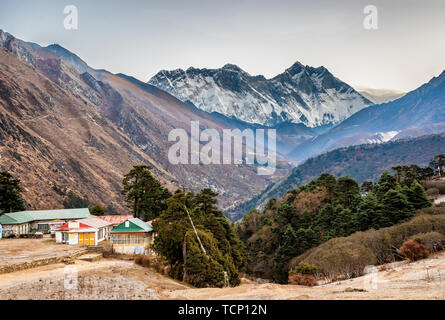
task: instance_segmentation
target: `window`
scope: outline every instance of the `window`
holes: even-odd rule
[[[38,224],[38,231],[48,231],[50,227],[49,224]]]
[[[145,235],[143,234],[113,234],[112,233],[111,238],[113,244],[118,244],[122,245],[127,244],[127,245],[144,244]]]

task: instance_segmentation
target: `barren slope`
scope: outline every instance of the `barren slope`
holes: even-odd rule
[[[258,176],[255,167],[218,165],[171,165],[167,159],[168,148],[174,143],[168,141],[168,133],[175,128],[183,128],[190,132],[190,121],[199,121],[202,128],[213,128],[219,130],[227,127],[208,114],[185,104],[161,90],[128,77],[90,68],[76,56],[57,46],[43,48],[37,45],[23,42],[0,30],[0,169],[9,170],[22,180],[25,200],[35,209],[47,209],[60,207],[64,197],[57,189],[72,190],[79,195],[88,196],[91,202],[110,204],[120,211],[126,211],[120,193],[123,175],[134,165],[144,163],[155,167],[154,174],[170,188],[184,186],[195,191],[209,186],[219,192],[222,207],[227,207],[237,201],[245,200],[258,193],[272,180],[280,178],[288,169],[287,164],[273,177]]]

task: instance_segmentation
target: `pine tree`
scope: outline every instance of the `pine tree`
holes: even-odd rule
[[[414,181],[409,189],[408,195],[408,199],[415,209],[420,209],[430,207],[432,203],[429,199],[422,185],[416,180],[414,180]]]
[[[20,185],[20,179],[15,179],[8,171],[0,172],[0,213],[7,213],[21,211],[25,210],[25,205],[19,193],[23,191]]]
[[[336,203],[350,209],[355,209],[359,203],[361,198],[360,189],[357,183],[354,179],[347,177],[342,177],[337,180],[336,193],[337,194]]]
[[[384,196],[389,190],[394,189],[397,187],[397,182],[395,177],[391,175],[388,171],[385,171],[381,176],[377,184],[375,184],[374,188],[375,196],[376,194],[378,200],[381,202]]]
[[[384,196],[382,202],[383,206],[382,210],[385,216],[391,224],[396,224],[407,219],[412,217],[414,214],[414,208],[406,196],[401,191],[390,189]]]
[[[358,212],[355,217],[358,230],[363,231],[373,228],[378,229],[386,224],[382,219],[381,207],[378,202],[377,197],[371,191],[365,196],[363,197],[361,202],[358,208]]]
[[[169,191],[161,185],[161,184],[157,179],[153,177],[150,171],[152,168],[145,165],[134,166],[129,173],[124,176],[123,183],[123,189],[122,194],[126,196],[126,200],[133,213],[134,217],[141,218],[147,221],[158,217],[162,211],[166,209],[167,206],[166,201],[171,195]]]
[[[89,212],[90,210],[91,215],[98,216],[104,216],[105,214],[105,208],[103,206],[99,205],[95,205],[91,207],[90,206]]]
[[[282,283],[286,283],[288,274],[287,265],[291,258],[296,256],[299,252],[298,251],[298,247],[302,239],[298,238],[296,233],[289,224],[285,229],[281,241],[280,245],[276,253],[274,260],[274,278],[276,282]]]

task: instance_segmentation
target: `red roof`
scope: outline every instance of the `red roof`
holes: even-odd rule
[[[67,223],[55,229],[58,231],[69,231],[70,229],[68,227],[69,223]],[[79,228],[77,229],[91,229],[91,226],[81,223],[79,223]]]
[[[114,225],[119,225],[126,221],[127,220],[133,218],[133,216],[131,215],[111,215],[109,216],[97,216],[97,218],[99,218]]]

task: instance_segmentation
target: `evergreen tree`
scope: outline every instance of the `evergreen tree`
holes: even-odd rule
[[[344,237],[349,235],[356,230],[354,217],[352,213],[351,209],[338,205],[335,209],[335,219],[331,229],[334,233],[336,237]]]
[[[291,258],[298,254],[298,247],[300,239],[297,238],[297,235],[290,225],[285,228],[280,245],[276,253],[274,260],[274,280],[280,283],[287,283],[287,273],[288,275],[287,265]]]
[[[354,179],[347,177],[342,177],[337,180],[336,193],[337,194],[336,203],[341,205],[345,207],[345,208],[354,209],[358,206],[361,198],[360,189],[357,183]]]
[[[409,201],[407,197],[400,191],[391,189],[384,195],[382,203],[383,205],[382,212],[383,210],[384,216],[389,220],[385,222],[391,224],[383,226],[387,226],[398,223],[412,217],[414,214],[415,209]]]
[[[0,214],[21,211],[25,210],[25,206],[20,194],[22,191],[20,184],[20,179],[15,179],[8,171],[0,172]]]
[[[378,229],[386,223],[382,219],[381,207],[378,202],[377,197],[371,192],[364,196],[358,208],[358,212],[356,216],[356,223],[358,230],[363,231],[373,228]]]
[[[105,214],[105,208],[102,206],[98,204],[99,205],[95,205],[89,208],[91,215],[98,216],[104,216]]]
[[[226,271],[231,285],[238,285],[240,281],[238,271],[246,266],[245,247],[235,233],[230,223],[216,207],[216,194],[207,189],[202,191],[196,195],[179,191],[167,200],[167,209],[154,221],[153,226],[157,235],[154,242],[154,250],[168,260],[171,266],[171,276],[188,282],[200,287],[207,286],[221,286],[221,279],[223,279]],[[202,252],[201,248],[188,216],[187,211],[189,212],[206,253]]]
[[[393,176],[387,171],[385,171],[381,176],[378,182],[374,187],[374,191],[376,196],[379,201],[383,201],[382,200],[384,196],[389,190],[394,189],[396,188],[397,184],[396,178]]]
[[[415,209],[420,209],[430,207],[432,203],[429,199],[422,185],[416,180],[414,180],[414,181],[409,189],[408,194],[408,199]]]
[[[152,168],[145,165],[134,166],[129,173],[124,176],[123,183],[123,189],[122,194],[126,195],[126,199],[128,206],[132,210],[134,217],[141,218],[147,221],[158,217],[161,212],[166,209],[167,206],[166,201],[171,195],[167,189],[162,186],[158,180],[154,178],[150,171]]]
[[[210,189],[208,188],[201,190],[195,197],[195,201],[197,206],[199,206],[203,213],[207,215],[209,214],[213,214],[217,216],[222,216],[223,214],[216,206],[217,202],[217,198],[218,194]]]
[[[361,186],[360,189],[361,192],[363,193],[367,193],[372,191],[373,189],[373,182],[369,181],[364,181]]]
[[[331,174],[323,173],[316,181],[316,185],[319,186],[324,187],[327,189],[328,193],[327,201],[330,202],[334,201],[335,197],[336,197],[337,187],[337,182],[336,178],[332,175]]]

